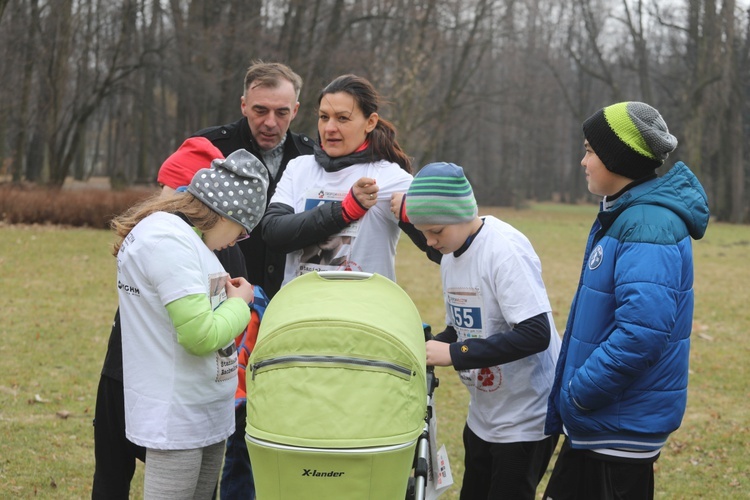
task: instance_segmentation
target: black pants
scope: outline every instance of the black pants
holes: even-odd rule
[[[465,425],[463,437],[465,450],[465,469],[460,496],[460,500],[494,500],[506,498],[516,500],[534,500],[536,496],[536,489],[546,470],[557,443],[558,436],[551,436],[539,441],[507,443],[490,443],[480,439]]]
[[[92,492],[92,500],[128,500],[131,481],[135,471],[137,459],[145,462],[146,449],[130,442],[125,435],[125,419],[123,382],[106,376],[102,375],[98,386],[94,424],[94,438],[95,468]]]
[[[654,483],[653,460],[637,461],[614,461],[608,457],[595,454],[587,450],[572,449],[567,437],[562,446],[543,498],[553,500],[595,499],[600,500],[652,500],[654,496]]]
[[[226,440],[226,451],[221,475],[220,488],[220,500],[232,500],[236,499],[249,500],[255,500],[255,485],[248,451],[245,439],[246,417],[246,404],[235,407],[235,432]]]

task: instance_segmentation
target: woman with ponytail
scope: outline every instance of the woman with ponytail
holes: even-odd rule
[[[261,223],[263,237],[267,245],[274,250],[287,253],[284,284],[309,271],[332,270],[347,270],[377,273],[395,281],[395,253],[400,231],[397,220],[390,212],[391,193],[405,191],[412,182],[411,161],[398,144],[394,126],[378,114],[380,98],[370,81],[355,75],[344,75],[335,79],[322,90],[319,96],[318,126],[319,142],[314,148],[314,154],[299,157],[289,163]],[[343,255],[334,255],[335,266],[321,264],[319,245],[335,235],[347,236],[351,244],[342,246]]]

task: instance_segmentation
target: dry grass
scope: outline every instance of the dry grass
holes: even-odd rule
[[[0,373],[0,498],[89,498],[93,463],[93,434],[91,424],[97,384],[116,301],[115,260],[108,252],[113,239],[108,231],[75,228],[62,230],[54,226],[0,226],[0,325],[2,369]],[[750,313],[748,308],[750,268],[747,264],[750,227],[712,224],[705,239],[695,243],[696,277],[696,303],[688,410],[682,426],[671,438],[657,465],[656,498],[745,498],[750,488],[750,428],[745,412],[750,395],[748,376]],[[558,328],[561,334],[580,268],[582,251],[596,208],[592,206],[537,205],[526,211],[485,209],[519,228],[529,237],[542,260],[544,276]],[[401,241],[397,258],[399,283],[410,295],[426,321],[439,331],[445,325],[438,267],[426,260],[407,239]],[[440,441],[447,446],[456,481],[460,483],[462,472],[461,431],[466,413],[467,393],[451,369],[438,369],[441,384],[435,393]],[[133,498],[141,498],[141,471],[135,481]],[[457,498],[457,485],[441,497],[448,500]]]

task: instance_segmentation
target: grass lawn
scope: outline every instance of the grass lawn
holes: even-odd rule
[[[108,251],[113,238],[108,231],[49,227],[0,225],[0,361],[0,498],[88,498],[93,470],[93,415],[97,382],[116,305],[115,260]],[[661,498],[746,498],[750,486],[750,421],[746,413],[750,391],[747,384],[750,343],[745,336],[750,329],[750,267],[747,262],[750,245],[750,227],[710,224],[706,238],[695,243],[696,295],[688,409],[681,428],[674,433],[656,465],[656,497]],[[596,207],[540,204],[526,210],[484,209],[482,213],[493,214],[517,227],[528,236],[542,260],[544,277],[552,303],[557,327],[561,335],[577,280],[585,241]],[[438,332],[445,326],[439,271],[405,237],[401,242],[397,259],[399,284],[410,294],[425,320]],[[437,369],[441,383],[435,394],[440,442],[447,446],[456,485],[441,498],[456,499],[463,469],[461,436],[468,396],[452,369]],[[140,466],[133,487],[132,498],[141,498],[142,470]]]

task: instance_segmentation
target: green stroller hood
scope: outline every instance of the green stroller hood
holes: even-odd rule
[[[321,273],[314,272],[300,276],[282,288],[269,304],[260,327],[257,343],[249,359],[247,381],[247,436],[289,446],[319,448],[354,448],[387,446],[414,441],[423,432],[427,402],[425,348],[423,327],[418,311],[409,297],[397,284],[377,274],[343,272]]]

